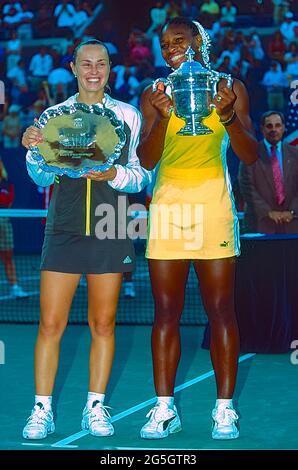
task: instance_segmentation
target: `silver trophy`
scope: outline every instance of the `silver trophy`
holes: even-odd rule
[[[175,114],[186,121],[186,125],[177,132],[178,135],[189,136],[206,135],[214,132],[200,121],[211,114],[212,110],[215,106],[212,101],[217,93],[217,85],[221,78],[227,79],[227,85],[230,89],[232,85],[232,79],[231,75],[215,71],[204,67],[198,62],[193,60],[195,53],[191,47],[186,50],[187,61],[182,63],[179,68],[169,75],[167,79],[159,78],[153,84],[153,91],[157,90],[157,84],[162,81],[166,86],[170,85]]]
[[[91,170],[98,171],[105,171],[113,165],[115,160],[119,158],[126,141],[126,136],[123,124],[112,110],[104,106],[94,105],[88,105],[76,102],[68,106],[62,105],[53,109],[46,110],[35,124],[41,130],[43,137],[43,142],[34,147],[30,148],[33,157],[41,168],[46,171],[75,178],[83,176]]]

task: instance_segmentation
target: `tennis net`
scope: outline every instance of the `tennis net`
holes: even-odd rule
[[[40,257],[43,239],[45,210],[0,209],[0,322],[25,323],[37,323],[39,319],[39,307]],[[135,246],[137,255],[136,270],[132,276],[136,294],[136,298],[126,298],[122,289],[118,306],[117,319],[117,324],[151,324],[153,320],[154,305],[151,290],[147,261],[144,256],[144,241],[138,241]],[[191,269],[186,290],[185,305],[181,321],[185,325],[205,324],[207,321],[204,309],[200,298],[197,279],[192,267]],[[87,323],[87,289],[86,282],[83,277],[74,297],[69,319],[69,323],[76,324],[82,324]],[[17,284],[27,297],[18,296],[12,290],[11,283],[7,279],[13,275],[7,272],[7,253],[11,248],[13,252],[13,262],[16,268]]]

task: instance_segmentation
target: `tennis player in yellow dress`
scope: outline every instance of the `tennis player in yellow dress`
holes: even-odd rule
[[[173,104],[164,83],[160,82],[154,92],[151,86],[144,91],[141,101],[143,124],[140,143],[137,151],[143,166],[151,170],[159,163],[157,178],[150,210],[147,254],[155,306],[155,315],[152,333],[152,348],[155,386],[157,398],[156,404],[148,413],[148,420],[141,430],[141,438],[158,439],[181,430],[181,422],[174,403],[174,389],[176,373],[181,353],[180,346],[179,323],[183,308],[186,282],[192,261],[199,280],[202,300],[210,323],[211,335],[210,351],[216,379],[217,399],[212,414],[212,438],[217,439],[233,439],[239,437],[238,418],[232,400],[236,380],[239,348],[239,337],[234,305],[235,258],[239,253],[239,227],[226,162],[226,152],[230,143],[236,155],[248,165],[257,160],[257,144],[249,114],[248,96],[244,84],[236,79],[230,89],[225,79],[220,79],[213,103],[216,109],[202,122],[212,129],[213,134],[194,136],[181,136],[177,134],[185,122],[170,112]],[[176,70],[186,58],[185,53],[190,45],[195,52],[194,59],[206,65],[209,60],[210,40],[204,28],[197,22],[178,17],[168,21],[162,29],[160,40],[163,57],[169,66]]]

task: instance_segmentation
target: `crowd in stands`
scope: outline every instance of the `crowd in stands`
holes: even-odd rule
[[[298,77],[298,17],[295,11],[295,2],[274,0],[268,2],[252,1],[246,6],[254,14],[244,16],[240,1],[186,0],[154,1],[147,12],[147,29],[142,29],[137,25],[130,30],[125,49],[120,45],[109,17],[101,21],[101,12],[90,22],[99,2],[92,2],[60,0],[53,2],[42,0],[38,2],[8,0],[0,2],[1,37],[0,56],[0,73],[6,89],[5,104],[1,107],[2,135],[1,143],[5,148],[18,146],[21,131],[49,105],[63,100],[76,89],[69,66],[74,48],[84,38],[93,37],[94,25],[101,24],[101,39],[106,43],[112,58],[113,65],[110,81],[111,92],[113,96],[137,106],[143,89],[154,79],[169,74],[161,54],[158,38],[161,27],[167,18],[180,15],[197,19],[208,29],[214,45],[212,57],[220,57],[211,64],[213,69],[230,73],[244,81],[250,91],[251,107],[253,118],[257,119],[266,107],[286,111],[290,82]],[[261,18],[271,16],[270,34],[262,34]],[[240,25],[245,17],[249,27],[243,29]],[[106,5],[100,4],[103,11]]]
[[[75,46],[83,39],[97,36],[96,31],[101,30],[100,39],[107,44],[113,63],[109,84],[112,96],[138,106],[141,93],[155,78],[168,75],[169,71],[162,57],[158,39],[161,28],[167,18],[180,15],[199,20],[208,30],[213,42],[212,68],[240,78],[247,86],[250,97],[251,114],[255,123],[266,109],[287,110],[291,82],[298,78],[298,2],[288,0],[248,1],[244,10],[243,2],[232,0],[186,0],[152,1],[144,15],[146,26],[133,25],[129,33],[125,47],[121,43],[110,18],[102,14],[105,10],[105,2],[68,0],[48,1],[5,0],[0,2],[1,41],[0,46],[0,77],[5,84],[5,102],[0,107],[0,144],[6,148],[19,147],[21,132],[48,106],[61,101],[76,91],[74,78],[69,66]]]

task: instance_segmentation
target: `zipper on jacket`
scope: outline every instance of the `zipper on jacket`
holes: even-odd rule
[[[86,210],[85,229],[85,234],[86,236],[90,236],[90,226],[91,206],[91,180],[90,178],[86,178]]]

